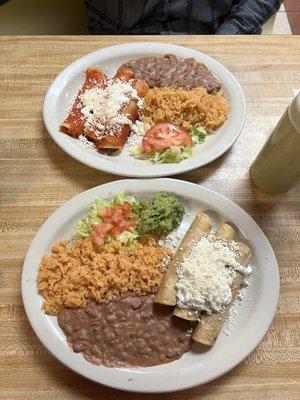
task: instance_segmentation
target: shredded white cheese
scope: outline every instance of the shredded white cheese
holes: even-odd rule
[[[85,121],[85,128],[88,129],[91,127],[96,128],[101,136],[101,131],[104,131],[108,124],[112,126],[113,125],[120,126],[127,123],[131,128],[132,122],[127,115],[122,114],[122,109],[132,100],[136,100],[138,108],[143,107],[143,100],[137,95],[137,91],[131,86],[130,82],[124,82],[120,80],[110,80],[105,88],[97,86],[90,89],[81,94],[80,99],[82,107],[81,112]]]
[[[229,244],[226,242],[216,241],[212,235],[208,238],[203,238],[194,245],[192,249],[183,260],[181,264],[177,266],[178,284],[176,285],[177,295],[177,303],[179,307],[196,310],[200,312],[205,311],[208,313],[219,311],[232,300],[231,285],[235,277],[236,271],[248,274],[250,270],[245,268],[236,261],[236,253],[234,249],[234,244]]]
[[[171,258],[170,256],[166,256],[163,260],[162,263],[162,267],[163,271],[166,271],[168,268]]]
[[[85,148],[90,149],[95,149],[95,144],[87,139],[86,136],[82,135],[81,135],[78,137],[79,139],[83,144]]]
[[[174,230],[164,238],[159,240],[159,243],[160,245],[168,248],[175,251],[179,246],[185,234],[185,232],[184,231]]]
[[[132,126],[132,132],[140,136],[144,136],[145,132],[151,128],[149,127],[151,127],[149,123],[143,122],[139,120],[136,120],[134,124]]]
[[[133,150],[139,146],[141,145],[145,132],[150,128],[150,125],[141,121],[137,120],[136,120],[134,124],[131,125],[131,134],[128,138],[121,152],[121,155],[126,156],[130,156]]]

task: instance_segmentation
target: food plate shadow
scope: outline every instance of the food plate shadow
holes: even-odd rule
[[[52,359],[47,362],[43,359],[36,358],[38,363],[39,361],[41,369],[46,370],[47,375],[56,386],[62,388],[64,392],[70,393],[70,398],[83,398],[87,400],[128,400],[130,395],[130,400],[140,400],[142,395],[144,400],[170,400],[170,394],[166,393],[137,393],[120,390],[96,383],[75,373],[61,364],[47,352],[46,357]],[[181,400],[189,394],[196,393],[200,396],[206,394],[208,389],[207,384],[190,389],[177,391],[172,394],[172,400]],[[209,393],[213,392],[213,388],[216,383],[216,387],[223,378],[222,376],[209,385]],[[201,353],[199,344],[199,349],[198,353]]]
[[[174,178],[175,178],[187,181],[194,183],[201,183],[203,182],[214,175],[220,168],[224,167],[224,165],[230,156],[232,152],[232,149],[230,149],[225,153],[221,156],[221,157],[210,163],[205,166],[174,176]]]
[[[124,398],[125,392],[96,383],[77,374],[60,363],[47,352],[46,357],[50,359],[45,362],[45,358],[36,360],[40,363],[40,367],[53,383],[57,387],[62,388],[64,392],[74,394],[69,398],[83,398],[91,400],[100,399],[111,400]]]
[[[101,395],[105,396],[105,399],[118,399],[117,395],[124,392],[93,382],[75,373],[63,365],[52,355],[47,350],[44,346],[42,347],[30,326],[29,321],[25,315],[29,330],[24,330],[25,333],[22,340],[23,344],[29,347],[33,346],[39,350],[39,354],[43,355],[40,357],[35,357],[36,369],[43,372],[51,381],[56,387],[60,387],[69,393],[70,392],[74,392],[74,398],[78,398],[79,394],[85,395],[87,399],[100,399],[99,395],[99,391],[101,391]],[[32,343],[33,338],[35,338],[35,342]],[[123,399],[123,396],[118,397]]]
[[[244,206],[245,209],[259,225],[266,234],[268,230],[267,228],[270,218],[275,218],[279,210],[282,214],[292,202],[293,203],[296,211],[298,204],[294,200],[296,194],[299,193],[300,185],[297,186],[289,190],[288,192],[280,194],[269,194],[264,192],[260,189],[249,179],[244,182],[238,182],[235,188],[236,192],[241,192],[249,194],[247,203]]]

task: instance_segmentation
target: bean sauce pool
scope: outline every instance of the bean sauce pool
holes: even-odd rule
[[[127,69],[133,71],[136,78],[143,79],[148,83],[149,87],[166,87],[190,89],[198,87],[204,87],[208,93],[216,92],[220,90],[221,84],[217,77],[203,64],[192,58],[181,58],[171,54],[167,54],[163,56],[139,58],[140,59],[131,60],[122,65],[118,70]]]
[[[88,361],[97,364],[112,367],[147,367],[170,362],[181,357],[186,352],[190,350],[191,344],[192,326],[190,322],[172,316],[170,309],[153,303],[154,295],[148,295],[141,297],[131,296],[121,299],[116,299],[106,304],[90,302],[86,308],[66,308],[60,311],[58,318],[58,323],[65,334],[68,342],[75,352],[81,352]]]

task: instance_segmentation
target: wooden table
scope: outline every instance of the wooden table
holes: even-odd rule
[[[300,87],[300,37],[279,36],[267,37],[126,37],[0,37],[0,143],[1,221],[0,225],[1,279],[0,283],[1,325],[0,343],[1,351],[0,399],[10,400],[49,399],[61,400],[72,399],[121,399],[230,400],[290,400],[299,399],[299,319],[300,301],[299,297],[300,265],[299,186],[280,196],[266,195],[251,184],[248,174],[249,166],[294,94],[294,90]],[[33,237],[45,219],[66,200],[91,187],[120,178],[90,169],[74,160],[57,147],[48,134],[43,124],[42,113],[43,98],[51,81],[66,65],[90,51],[115,44],[142,40],[168,42],[190,47],[207,53],[228,67],[239,80],[246,94],[248,109],[246,126],[234,147],[218,160],[203,168],[178,176],[178,178],[198,183],[215,190],[241,205],[259,224],[269,239],[276,253],[280,268],[281,284],[280,301],[274,322],[261,344],[244,362],[223,377],[200,387],[170,395],[141,395],[122,392],[100,386],[77,375],[62,365],[46,352],[34,334],[25,317],[20,290],[20,278],[24,256]]]

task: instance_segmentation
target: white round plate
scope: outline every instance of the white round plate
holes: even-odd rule
[[[22,296],[27,316],[34,331],[48,351],[69,368],[94,381],[114,388],[138,392],[166,392],[180,390],[203,384],[218,377],[233,368],[252,352],[262,339],[271,323],[276,309],[279,291],[279,277],[276,259],[270,244],[259,227],[249,215],[237,205],[217,193],[197,185],[177,180],[164,178],[152,180],[121,180],[99,186],[81,193],[63,205],[47,219],[34,238],[25,259],[22,275]],[[121,189],[141,199],[151,199],[156,192],[164,190],[173,192],[181,198],[184,203],[187,213],[180,227],[182,231],[187,230],[195,214],[201,210],[205,211],[209,210],[209,214],[214,221],[229,221],[235,225],[238,239],[248,243],[252,250],[254,270],[250,284],[238,309],[238,316],[234,322],[235,328],[228,337],[223,331],[212,348],[203,353],[187,352],[180,359],[170,363],[153,367],[132,369],[112,368],[94,365],[85,360],[81,355],[72,351],[66,342],[64,335],[57,323],[57,318],[48,316],[41,310],[42,298],[38,293],[36,279],[40,261],[44,254],[49,254],[51,245],[57,241],[71,237],[76,220],[86,214],[88,205],[97,197],[111,198]]]
[[[115,174],[134,177],[155,177],[168,176],[188,171],[205,165],[219,157],[231,147],[240,134],[244,124],[246,113],[246,105],[244,95],[240,85],[233,75],[223,66],[213,59],[197,51],[175,45],[156,43],[146,43],[141,42],[120,45],[109,47],[90,53],[74,62],[62,71],[50,86],[45,98],[43,112],[46,128],[55,142],[68,154],[79,161],[93,168]],[[120,65],[130,59],[147,56],[163,55],[168,53],[172,53],[181,57],[193,57],[204,64],[220,79],[225,97],[229,100],[230,106],[229,117],[223,126],[218,129],[216,133],[208,136],[204,144],[196,146],[196,156],[192,157],[177,164],[153,164],[144,160],[138,160],[129,155],[116,155],[112,156],[102,155],[95,150],[87,147],[80,141],[60,132],[58,128],[67,116],[71,105],[79,88],[83,83],[85,70],[89,67],[98,67],[112,77]]]

